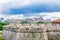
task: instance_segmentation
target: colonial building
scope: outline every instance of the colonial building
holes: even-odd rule
[[[54,25],[55,25],[59,24],[60,26],[60,19],[55,19],[57,20],[53,20],[52,23]]]

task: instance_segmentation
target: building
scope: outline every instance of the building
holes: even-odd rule
[[[43,22],[46,21],[42,18],[44,17],[37,17],[39,18],[36,17],[34,18],[27,18],[26,20],[29,22],[37,22],[41,21]]]
[[[45,22],[51,22],[51,19],[46,19]]]
[[[55,25],[59,24],[60,26],[60,19],[56,19],[52,21],[52,24]]]
[[[21,23],[22,21],[22,19],[8,19],[6,21],[11,23],[18,22],[16,23]]]

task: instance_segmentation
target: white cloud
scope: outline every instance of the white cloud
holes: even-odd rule
[[[36,12],[36,15],[31,16],[31,13],[29,17],[25,17],[23,14],[11,15],[6,15],[0,14],[0,19],[1,17],[6,19],[10,19],[15,18],[13,19],[21,18],[19,19],[31,18],[42,16],[43,16],[44,19],[49,19],[53,20],[56,19],[60,19],[60,12],[52,12],[48,13],[39,13],[37,14]]]
[[[40,15],[44,15],[44,19],[52,19],[50,20],[58,19],[59,18],[60,20],[60,12],[51,12],[49,13],[40,13]]]
[[[24,19],[24,15],[23,14],[13,15],[6,15],[0,14],[0,18],[9,19],[14,19],[12,18],[16,19],[20,18],[18,19]]]
[[[23,19],[24,17],[24,15],[22,14],[18,14],[16,15],[8,15],[7,19],[8,18],[12,18],[17,19],[18,18]]]
[[[53,3],[57,5],[59,4],[60,6],[60,0],[0,0],[0,12],[1,14],[4,9],[4,11],[7,10],[12,7],[12,8],[17,7],[21,7],[19,8],[24,7],[28,5],[34,5],[38,3],[39,4],[43,3],[42,4],[44,3],[49,4],[49,1],[51,5]]]
[[[5,14],[1,12],[6,11],[10,9],[11,8],[18,7],[16,8],[21,7],[19,8],[24,7],[25,7],[25,6],[30,4],[29,0],[0,0],[0,14]]]
[[[43,13],[34,13],[30,14],[29,18],[32,18],[41,16],[45,19],[49,19],[53,20],[56,19],[60,19],[60,12],[51,12],[47,13],[49,12],[45,12]],[[33,14],[33,15],[32,16],[32,14]]]
[[[59,5],[60,4],[60,0],[0,0],[0,17],[9,18],[25,18],[23,14],[13,15],[5,15],[1,12],[4,10],[7,10],[11,7],[25,7],[26,5],[30,5],[38,3],[47,3],[47,5],[50,1],[52,5],[52,3],[53,3],[57,5]],[[60,18],[60,12],[52,12],[50,13],[40,13],[40,16],[41,15],[45,15],[44,18],[47,19],[47,18],[52,19]],[[37,12],[35,16],[33,16],[34,18],[37,14]],[[30,18],[32,18],[31,16]],[[39,14],[38,14],[38,15],[39,15]]]
[[[18,7],[24,6],[30,4],[29,0],[0,0],[0,4],[5,6],[8,7],[13,7],[20,6]]]

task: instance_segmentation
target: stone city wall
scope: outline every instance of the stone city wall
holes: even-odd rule
[[[39,24],[39,25],[38,24],[31,24],[31,25],[30,24],[23,24],[23,25],[22,24],[17,24],[15,27],[14,25],[8,25],[8,26],[4,26],[4,28],[3,28],[3,34],[2,34],[3,39],[5,39],[5,40],[48,40],[48,33],[47,30],[60,30],[60,27],[58,23],[56,26],[52,26],[52,24]],[[50,32],[49,34],[51,34]],[[18,26],[16,27],[16,26]],[[54,35],[54,33],[53,34]],[[50,36],[49,36],[50,37]]]
[[[17,27],[9,26],[11,27],[7,26],[9,27],[4,27],[3,30],[3,36],[2,34],[3,38],[3,39],[8,40],[47,40],[47,33],[46,32],[42,33],[40,33],[44,31],[45,30],[41,27],[32,25],[31,26],[27,26],[24,24],[23,26]]]

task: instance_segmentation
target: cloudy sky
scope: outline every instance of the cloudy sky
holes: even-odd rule
[[[35,17],[36,17],[40,15],[41,16],[42,16],[46,19],[53,19],[60,18],[60,0],[0,0],[0,17],[7,18],[19,18],[32,17],[30,18]]]

